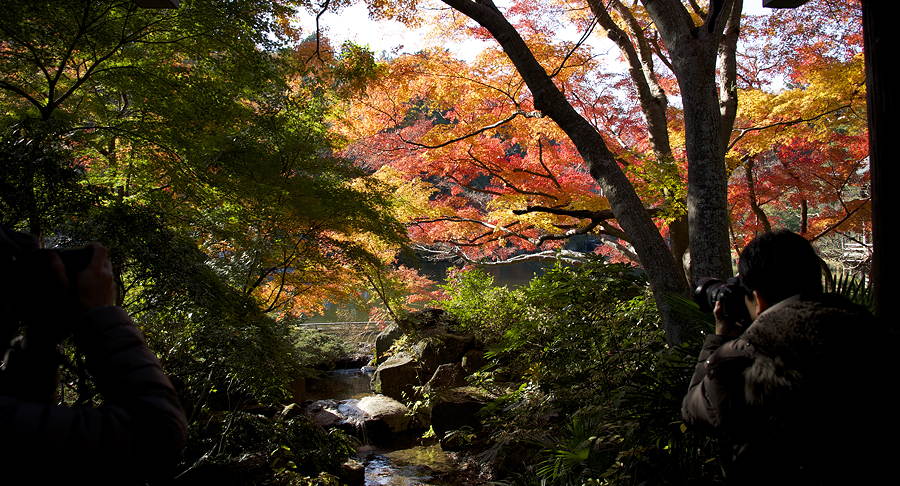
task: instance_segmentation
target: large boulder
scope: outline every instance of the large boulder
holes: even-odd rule
[[[366,422],[367,424],[372,421],[379,421],[383,423],[392,434],[400,433],[408,430],[410,422],[409,410],[403,403],[383,395],[375,395],[365,397],[359,400],[357,407],[367,415]]]
[[[484,352],[479,349],[470,349],[462,356],[461,365],[466,374],[473,374],[486,364],[487,362],[484,356]]]
[[[439,366],[434,373],[425,386],[425,390],[430,393],[435,391],[458,387],[465,385],[465,378],[466,374],[461,366],[456,363],[446,363]]]
[[[398,319],[397,325],[407,333],[414,333],[437,329],[442,330],[453,328],[458,328],[458,322],[448,313],[441,309],[429,308],[407,314]]]
[[[459,365],[467,353],[477,347],[473,336],[460,333],[459,325],[451,315],[441,309],[427,309],[411,313],[399,319],[396,325],[384,330],[376,342],[376,358],[383,361],[378,367],[372,380],[373,391],[401,400],[413,398],[414,387],[425,385],[434,375],[440,366],[447,364]],[[443,370],[439,377],[442,382],[435,382],[435,386],[444,388],[462,385],[463,383],[454,366],[452,374],[448,369]],[[383,360],[383,357],[396,342],[401,334],[405,334],[412,344],[403,352]]]
[[[473,430],[480,430],[481,422],[477,414],[492,398],[484,390],[473,387],[457,387],[438,393],[431,408],[430,417],[431,425],[436,435],[440,440],[448,431],[461,429],[467,427]]]
[[[360,437],[372,443],[387,443],[394,435],[407,431],[410,427],[410,419],[407,408],[404,404],[385,396],[377,395],[364,397],[360,399],[332,400],[321,400],[313,402],[306,406],[306,412],[312,422],[324,428],[338,428],[346,432]],[[284,413],[292,413],[294,410],[287,411]]]
[[[357,408],[358,400],[352,399],[346,400],[320,400],[310,403],[306,408],[306,413],[315,424],[325,428],[339,428],[351,434],[358,433],[363,427],[366,417],[365,413]]]
[[[384,329],[383,331],[376,336],[375,345],[375,354],[374,359],[375,363],[384,362],[387,357],[387,352],[393,345],[403,334],[402,329],[396,324],[392,324]]]
[[[341,466],[339,477],[341,484],[349,486],[364,486],[365,482],[365,467],[363,463],[354,459],[347,459]]]
[[[372,389],[376,392],[398,400],[403,400],[405,393],[407,398],[413,396],[413,386],[419,385],[419,367],[417,361],[409,355],[400,354],[391,357],[377,368],[372,379]]]
[[[414,351],[419,360],[423,375],[426,379],[430,378],[440,365],[448,363],[459,363],[465,353],[473,347],[475,341],[473,336],[453,333],[445,332],[436,333],[423,339],[416,344]]]

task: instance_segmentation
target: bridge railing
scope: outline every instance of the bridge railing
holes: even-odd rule
[[[376,336],[394,321],[347,321],[343,322],[312,322],[297,324],[296,327],[300,329],[316,330],[341,337],[346,340],[351,341],[362,341],[369,342],[373,341]]]

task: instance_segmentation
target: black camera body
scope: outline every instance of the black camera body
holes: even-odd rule
[[[0,265],[13,274],[7,277],[14,277],[17,272],[41,270],[33,267],[46,260],[38,255],[42,252],[52,252],[57,254],[65,267],[65,271],[70,283],[74,282],[77,274],[88,267],[93,257],[93,247],[55,249],[40,249],[35,238],[28,234],[10,230],[6,228],[0,227]]]
[[[34,289],[33,283],[58,278],[53,276],[56,270],[52,269],[48,253],[56,254],[63,264],[68,282],[67,297],[72,302],[53,302],[54,306],[75,306],[75,296],[74,291],[77,274],[87,268],[92,261],[94,248],[90,247],[69,249],[41,249],[33,236],[0,226],[0,313],[0,348],[21,325],[28,326],[28,316],[32,313],[33,299],[30,294]]]
[[[733,277],[726,280],[707,278],[700,279],[693,293],[694,300],[703,312],[713,312],[716,302],[721,302],[722,316],[726,321],[737,323],[743,327],[748,326],[752,321],[751,317],[745,303],[745,298],[750,296],[747,290],[738,277]]]

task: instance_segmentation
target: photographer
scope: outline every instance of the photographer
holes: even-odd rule
[[[173,387],[126,312],[114,305],[116,295],[111,266],[105,247],[94,244],[83,250],[66,252],[38,249],[33,237],[0,228],[0,339],[0,350],[5,349],[0,378],[0,481],[4,484],[50,484],[54,482],[101,484],[142,484],[149,479],[170,477],[185,440],[186,421]],[[57,347],[69,335],[86,360],[86,367],[103,401],[99,407],[58,405],[54,396],[58,369],[63,359]],[[21,331],[25,333],[8,344],[8,339]]]
[[[706,338],[688,391],[681,408],[686,424],[704,427],[716,433],[730,449],[724,460],[726,479],[733,484],[869,484],[865,479],[876,480],[891,454],[878,440],[896,431],[894,416],[888,414],[886,396],[880,393],[894,380],[886,350],[887,336],[869,312],[839,296],[823,293],[822,281],[823,263],[806,239],[787,230],[757,236],[740,254],[738,279],[711,291],[717,292],[715,306],[716,332]],[[744,325],[734,318],[742,299],[752,323]]]

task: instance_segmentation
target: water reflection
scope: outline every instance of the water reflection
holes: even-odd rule
[[[409,486],[418,485],[447,486],[460,484],[449,477],[455,472],[454,464],[437,444],[426,446],[417,446],[410,448],[391,451],[370,451],[366,458],[366,469],[365,474],[367,486]]]
[[[437,444],[423,445],[418,437],[421,432],[401,434],[392,438],[389,447],[369,445],[363,429],[357,431],[363,445],[359,449],[358,459],[365,464],[365,486],[453,486],[472,483],[461,479],[452,460]],[[302,399],[316,402],[322,408],[333,413],[337,417],[346,418],[349,425],[359,421],[362,412],[356,407],[360,398],[373,395],[370,386],[372,371],[357,369],[342,369],[325,373],[320,379],[307,380]]]

